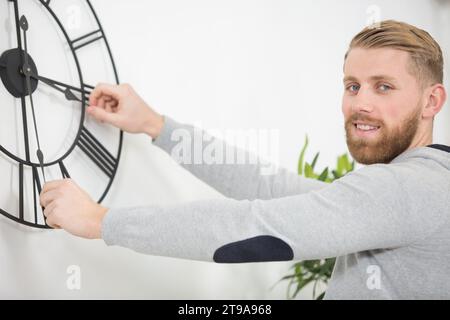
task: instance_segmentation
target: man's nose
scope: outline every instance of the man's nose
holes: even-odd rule
[[[373,111],[374,107],[374,99],[370,90],[371,89],[364,88],[362,86],[353,100],[352,103],[352,111],[355,113],[360,112],[364,112],[369,113]]]

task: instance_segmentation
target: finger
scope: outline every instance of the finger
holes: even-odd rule
[[[106,106],[108,108],[112,111],[110,112],[117,113],[119,111],[117,103],[113,102],[109,102],[111,103],[107,103]]]
[[[55,202],[52,202],[45,208],[44,213],[45,219],[45,223],[49,226],[55,229],[61,229],[60,225],[58,223],[57,225],[56,218],[58,218],[54,215],[54,211],[56,206]]]
[[[45,208],[53,201],[61,196],[61,195],[58,189],[53,189],[44,193],[41,193],[40,200],[40,205]]]
[[[105,105],[105,110],[110,113],[113,112],[112,105],[110,102],[106,102]]]
[[[46,218],[49,218],[52,214],[55,208],[56,204],[55,202],[50,202],[45,208],[43,213]]]
[[[98,107],[99,107],[103,109],[105,109],[105,105],[107,98],[106,96],[101,96],[98,100],[97,108]],[[110,100],[109,98],[108,100]]]
[[[103,83],[99,83],[94,89],[91,93],[89,97],[89,104],[92,105],[97,105],[98,101],[99,98],[104,95],[112,97],[118,100],[119,99],[118,86],[116,85],[112,85]]]
[[[116,100],[112,100],[108,102],[113,109],[116,109],[118,106],[118,101]]]
[[[57,229],[61,229],[61,227],[55,222],[54,215],[50,215],[50,217],[45,220],[46,224],[52,228]]]
[[[114,113],[110,112],[107,111],[101,108],[91,106],[87,108],[87,110],[88,114],[98,121],[104,122],[117,126],[118,122],[118,115]]]
[[[41,191],[41,195],[51,190],[58,188],[64,181],[64,179],[60,180],[56,180],[50,181],[45,183]]]

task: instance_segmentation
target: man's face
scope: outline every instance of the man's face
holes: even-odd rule
[[[410,58],[407,52],[388,48],[372,49],[355,48],[350,51],[347,57],[344,68],[344,92],[342,104],[342,110],[344,115],[347,145],[352,156],[356,161],[363,164],[388,163],[398,155],[405,151],[411,144],[418,130],[422,112],[421,99],[422,91],[416,78],[409,71]]]

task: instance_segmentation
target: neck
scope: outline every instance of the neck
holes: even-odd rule
[[[433,143],[433,133],[432,129],[430,130],[426,130],[419,132],[418,130],[418,133],[413,140],[408,149],[411,149],[425,146],[429,145]]]

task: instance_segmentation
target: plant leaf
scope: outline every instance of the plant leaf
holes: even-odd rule
[[[340,178],[339,174],[336,170],[332,170],[332,173],[334,177],[334,179],[336,179]]]
[[[309,178],[313,177],[313,170],[310,164],[309,163],[305,163],[305,177]]]
[[[339,176],[342,176],[343,171],[345,167],[345,165],[344,161],[345,161],[341,155],[339,158],[338,156],[337,162],[337,166],[336,171],[338,172]]]
[[[319,295],[316,299],[317,300],[323,300],[325,295],[326,291],[325,291]]]
[[[317,179],[321,181],[325,181],[328,176],[328,167],[326,167],[322,172]]]
[[[313,170],[315,166],[320,152],[317,152],[313,160],[311,166]]]
[[[300,155],[298,163],[298,174],[301,175],[303,174],[303,168],[304,156],[306,149],[308,145],[308,137],[309,136],[305,135],[305,141],[302,149]]]
[[[287,294],[290,299],[294,298],[305,286],[312,282],[314,283],[313,290],[313,298],[320,300],[324,298],[325,292],[321,293],[317,298],[315,298],[317,286],[320,282],[327,284],[332,274],[336,259],[334,258],[326,258],[328,259],[300,261],[291,266],[293,273],[286,276],[279,280],[289,280]],[[298,174],[300,175],[304,174],[305,177],[317,179],[321,181],[330,182],[340,178],[349,172],[354,170],[355,166],[355,162],[353,159],[351,162],[347,153],[341,155],[337,157],[336,168],[331,170],[332,175],[329,176],[330,169],[327,166],[318,176],[314,171],[320,153],[317,152],[311,164],[304,162],[304,158],[309,141],[307,135],[305,135],[305,142],[300,154],[298,164]],[[290,295],[292,291],[291,288],[296,285],[295,291]]]

